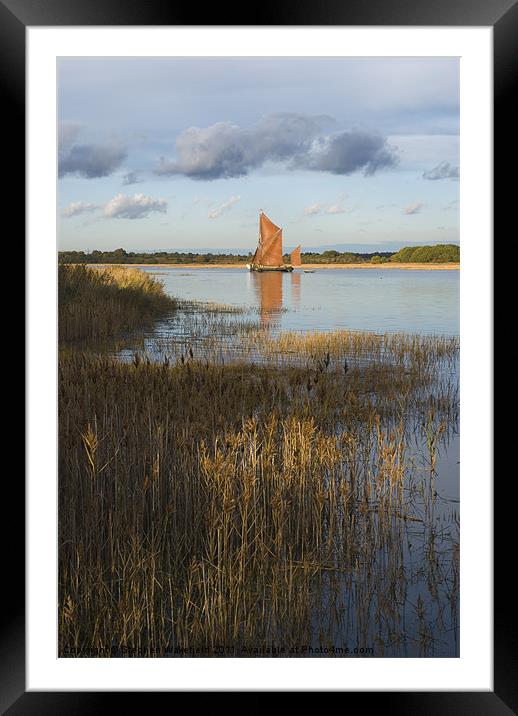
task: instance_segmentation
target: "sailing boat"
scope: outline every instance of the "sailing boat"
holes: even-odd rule
[[[293,266],[284,264],[283,262],[282,243],[282,228],[276,226],[261,210],[259,220],[259,241],[251,263],[246,266],[251,271],[293,271]]]

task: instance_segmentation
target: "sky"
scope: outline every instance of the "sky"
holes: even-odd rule
[[[301,244],[303,250],[335,246],[354,251],[392,251],[411,245],[459,242],[459,58],[184,58],[58,58],[58,245],[60,250],[181,251],[231,249],[247,253],[256,249],[260,209],[282,228],[285,250]]]

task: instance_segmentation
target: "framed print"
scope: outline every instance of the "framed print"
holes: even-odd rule
[[[27,261],[27,478],[24,498],[12,487],[21,532],[11,546],[26,544],[26,565],[20,554],[2,636],[3,707],[9,714],[98,708],[96,691],[346,691],[410,712],[508,713],[517,708],[511,598],[492,577],[506,574],[500,524],[509,525],[510,493],[494,504],[492,425],[492,322],[493,204],[509,212],[508,185],[493,194],[493,124],[501,137],[512,136],[513,113],[507,107],[516,56],[517,11],[512,2],[477,8],[468,3],[414,6],[408,14],[391,2],[352,9],[273,10],[266,19],[224,24],[209,11],[206,25],[192,24],[188,9],[166,12],[153,2],[140,7],[2,2],[3,80],[12,148],[26,146],[26,173],[12,185],[12,205],[25,201]]]

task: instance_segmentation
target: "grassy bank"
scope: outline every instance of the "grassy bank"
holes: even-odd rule
[[[58,302],[59,338],[60,342],[80,341],[97,341],[120,337],[137,329],[149,326],[161,315],[174,310],[177,303],[165,293],[161,283],[156,278],[138,270],[118,267],[102,268],[91,268],[81,265],[59,265],[58,270]]]

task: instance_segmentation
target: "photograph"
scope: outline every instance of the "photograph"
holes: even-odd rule
[[[57,388],[58,392],[57,653],[58,658],[288,659],[456,659],[460,658],[460,514],[460,299],[461,97],[459,56],[353,56],[339,56],[106,56],[60,55],[56,59]]]
[[[502,483],[494,467],[493,388],[493,281],[495,236],[514,208],[512,182],[502,180],[503,155],[512,166],[518,1],[506,0],[478,7],[471,0],[401,3],[377,0],[367,5],[262,8],[254,22],[210,7],[202,25],[190,7],[154,2],[0,0],[0,87],[6,110],[10,215],[25,218],[25,479],[8,479],[10,573],[0,637],[0,712],[13,716],[102,712],[106,696],[186,692],[341,692],[348,708],[380,707],[392,714],[518,714],[514,594],[508,587],[513,480]]]

